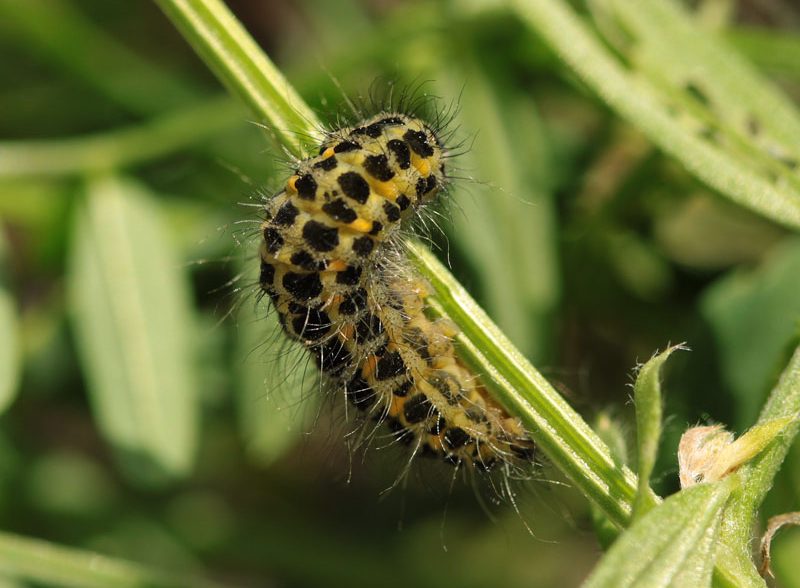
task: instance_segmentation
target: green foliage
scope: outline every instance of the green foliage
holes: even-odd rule
[[[7,279],[8,246],[2,234],[0,234],[0,411],[5,410],[12,403],[18,387],[20,356],[16,306],[15,301],[6,289]]]
[[[745,426],[756,417],[767,391],[786,362],[786,358],[800,334],[800,242],[793,238],[780,246],[756,268],[744,269],[727,275],[706,290],[701,308],[712,328],[718,343],[723,377],[737,400],[737,426]],[[751,349],[760,349],[761,353],[753,354]]]
[[[124,7],[96,0],[0,1],[0,59],[13,85],[0,86],[0,497],[0,578],[15,586],[205,586],[212,576],[225,585],[353,586],[366,582],[392,586],[578,585],[597,562],[595,540],[577,531],[593,519],[606,553],[589,577],[587,586],[763,586],[748,549],[763,500],[781,472],[769,508],[797,511],[800,462],[786,457],[798,428],[800,381],[797,230],[800,225],[800,76],[797,32],[724,2],[702,1],[694,14],[674,0],[419,1],[367,8],[365,2],[305,0],[290,17],[266,3],[238,3],[243,27],[218,0],[158,0]],[[404,456],[376,433],[364,455],[346,449],[352,426],[323,397],[305,351],[285,341],[275,318],[255,294],[259,194],[281,185],[291,158],[307,153],[326,122],[332,122],[370,87],[389,79],[438,96],[437,108],[456,103],[453,144],[463,145],[445,212],[434,211],[433,249],[411,242],[410,254],[435,291],[431,311],[457,322],[462,359],[485,376],[497,400],[524,420],[545,458],[536,478],[569,482],[544,493],[538,480],[512,484],[517,512],[543,542],[531,540],[511,507],[489,507],[500,523],[483,516],[467,484],[423,467],[384,502],[376,499],[404,466]],[[687,424],[727,421],[743,434],[716,464],[721,480],[676,491],[676,438]],[[632,365],[669,341],[686,341],[693,351],[672,358],[667,395],[660,394],[659,373],[672,348],[644,364],[633,387],[633,416],[625,379]],[[774,545],[779,580],[797,586],[798,545],[789,531]],[[800,16],[790,3],[778,1],[787,21]],[[626,453],[635,454],[639,479],[628,468]],[[585,423],[603,409],[595,431]],[[233,96],[223,95],[207,66]]]
[[[124,466],[134,472],[134,480],[186,475],[192,466],[197,442],[197,403],[194,377],[190,311],[186,282],[151,195],[131,180],[103,176],[87,186],[86,205],[79,210],[73,228],[74,242],[69,265],[69,301],[75,327],[76,341],[84,363],[95,417],[104,434],[115,448]]]
[[[660,379],[660,373],[664,364],[671,354],[681,347],[672,347],[653,357],[639,369],[634,387],[634,400],[636,408],[637,440],[638,489],[633,508],[634,519],[639,518],[653,506],[650,487],[650,479],[656,462],[661,434],[662,420],[662,397]]]
[[[663,150],[677,159],[700,179],[737,203],[795,229],[800,228],[800,187],[795,170],[800,159],[800,116],[794,107],[751,68],[685,17],[675,3],[647,0],[635,3],[593,1],[603,15],[602,25],[613,28],[615,36],[625,37],[625,47],[618,47],[629,54],[625,63],[608,51],[567,6],[559,2],[527,2],[520,0],[512,3],[519,13],[605,102],[636,126]]]
[[[254,307],[246,302],[240,307],[237,319],[236,357],[240,358],[239,363],[236,402],[244,442],[251,455],[266,465],[279,458],[298,441],[300,435],[311,428],[321,400],[316,379],[306,371],[296,368],[305,363],[306,351],[299,343],[285,340],[277,314],[272,311],[265,317],[263,309],[254,314]],[[252,267],[242,271],[253,282],[257,277]],[[278,354],[270,350],[273,346],[281,350]]]
[[[712,484],[701,484],[675,494],[633,524],[611,548],[585,584],[585,588],[640,588],[664,586],[710,586],[714,559],[724,508],[733,486],[733,479]]]
[[[67,588],[104,588],[111,586],[126,588],[216,588],[217,584],[203,580],[179,577],[167,574],[153,572],[141,566],[135,564],[103,557],[93,553],[84,553],[43,542],[10,535],[3,533],[0,537],[0,572],[11,577],[26,578],[34,578],[49,585],[60,586]]]

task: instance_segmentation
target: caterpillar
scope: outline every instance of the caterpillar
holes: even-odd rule
[[[260,289],[270,297],[286,335],[301,342],[310,351],[324,377],[345,394],[351,404],[388,426],[392,437],[410,446],[413,456],[426,455],[488,471],[500,464],[516,465],[533,461],[534,447],[521,423],[493,400],[479,378],[460,361],[454,349],[455,326],[446,319],[431,320],[424,311],[430,287],[412,270],[402,253],[399,229],[447,187],[446,150],[439,133],[419,118],[397,112],[385,112],[351,126],[328,132],[316,155],[299,163],[283,189],[265,203],[260,250]]]

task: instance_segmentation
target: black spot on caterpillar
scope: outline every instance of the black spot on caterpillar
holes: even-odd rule
[[[270,296],[286,334],[308,348],[322,373],[361,411],[389,427],[395,439],[409,445],[413,455],[436,456],[451,464],[489,470],[500,464],[532,463],[534,447],[520,421],[495,402],[479,378],[460,361],[453,346],[454,326],[447,320],[432,320],[424,313],[428,287],[410,268],[399,241],[400,228],[447,187],[447,149],[436,129],[415,117],[391,111],[329,133],[315,156],[298,163],[285,188],[266,202],[261,244],[261,289]]]

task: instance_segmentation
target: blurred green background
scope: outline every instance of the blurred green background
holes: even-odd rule
[[[403,453],[392,447],[350,452],[351,429],[338,398],[323,398],[312,366],[284,341],[254,290],[260,199],[282,185],[291,161],[215,80],[152,2],[0,0],[0,406],[0,520],[5,531],[240,586],[577,586],[600,556],[587,504],[547,465],[517,487],[517,510],[495,500],[491,488],[458,478],[438,463],[416,467],[406,483],[386,493],[403,466]],[[430,232],[443,259],[517,345],[584,416],[609,435],[631,442],[630,386],[633,367],[670,343],[685,341],[692,350],[671,360],[666,383],[667,435],[655,481],[660,494],[677,490],[675,447],[688,424],[723,422],[739,433],[751,425],[797,340],[800,311],[800,237],[715,195],[611,112],[510,12],[488,1],[455,2],[238,0],[227,3],[309,103],[331,124],[375,85],[417,86],[443,110],[458,105],[454,138],[469,147],[456,164],[458,177]],[[697,22],[718,31],[796,101],[800,98],[800,9],[790,0],[708,1],[694,5]],[[793,451],[768,501],[766,515],[796,509],[800,500],[800,455]],[[785,586],[799,586],[800,532],[787,531],[776,540],[774,565]],[[587,21],[614,37],[613,25],[580,3]],[[9,545],[0,541],[0,570],[8,569]],[[10,573],[8,586],[39,585]]]

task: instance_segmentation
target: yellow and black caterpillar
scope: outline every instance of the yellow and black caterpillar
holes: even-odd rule
[[[260,286],[271,298],[286,333],[309,348],[323,374],[345,393],[350,402],[388,425],[397,439],[410,445],[414,454],[438,456],[453,464],[471,465],[487,470],[500,463],[508,464],[533,461],[533,446],[519,420],[508,415],[490,396],[479,380],[457,359],[452,340],[456,332],[450,321],[429,319],[424,312],[427,285],[412,272],[402,253],[398,232],[403,221],[417,214],[420,206],[432,200],[446,185],[446,149],[433,129],[417,118],[399,113],[382,113],[359,124],[329,133],[316,156],[300,162],[282,191],[267,201],[262,229]]]

